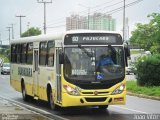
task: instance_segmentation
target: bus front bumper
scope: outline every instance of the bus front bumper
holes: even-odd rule
[[[102,97],[102,95],[86,96],[74,96],[67,94],[69,93],[64,93],[62,94],[62,98],[63,102],[62,103],[62,107],[77,106],[92,106],[107,105],[121,104],[125,104],[126,100],[126,91],[124,91],[120,94],[112,95],[106,95],[108,96],[104,95]]]

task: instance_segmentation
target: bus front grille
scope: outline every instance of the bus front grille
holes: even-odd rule
[[[86,95],[89,94],[93,94],[94,96],[94,92],[83,92],[81,93]],[[110,92],[105,91],[107,92],[98,92],[98,94],[108,94]]]
[[[104,97],[100,97],[102,98],[86,98],[84,99],[88,102],[103,102],[108,98]]]

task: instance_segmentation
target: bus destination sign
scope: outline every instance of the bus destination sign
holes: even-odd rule
[[[97,42],[102,43],[110,43],[114,42],[115,44],[115,37],[113,36],[108,37],[110,36],[83,36],[85,37],[81,36],[73,36],[72,39],[72,43],[80,43],[78,42],[82,43],[80,42],[85,43],[90,43],[95,42],[99,43]]]
[[[78,44],[88,44],[86,45],[93,44],[97,45],[112,44],[122,44],[122,40],[120,34],[119,37],[116,33],[116,35],[109,35],[101,34],[103,35],[97,34],[99,35],[92,34],[86,35],[88,34],[82,35],[84,34],[75,34],[77,35],[73,34],[69,34],[71,35],[66,35],[64,43],[66,45],[68,45],[75,44],[73,45]]]

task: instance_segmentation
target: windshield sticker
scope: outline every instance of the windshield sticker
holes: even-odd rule
[[[102,73],[97,73],[97,78],[98,80],[102,80],[104,77]]]
[[[72,75],[87,75],[87,74],[86,70],[77,69],[73,69],[72,71]]]

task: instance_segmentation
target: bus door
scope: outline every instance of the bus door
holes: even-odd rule
[[[62,49],[58,48],[56,48],[56,87],[57,101],[60,102],[61,102],[62,98],[61,99],[62,94],[60,93],[62,93],[61,82],[61,64],[59,62],[59,56],[62,52]]]
[[[35,69],[33,71],[34,80],[33,80],[33,94],[34,94],[34,97],[38,97],[38,74],[39,74],[39,68],[38,68],[38,59],[39,57],[38,57],[38,49],[34,49],[34,61],[33,61],[33,68]],[[35,98],[36,99],[36,98]],[[38,98],[37,98],[38,99]]]

